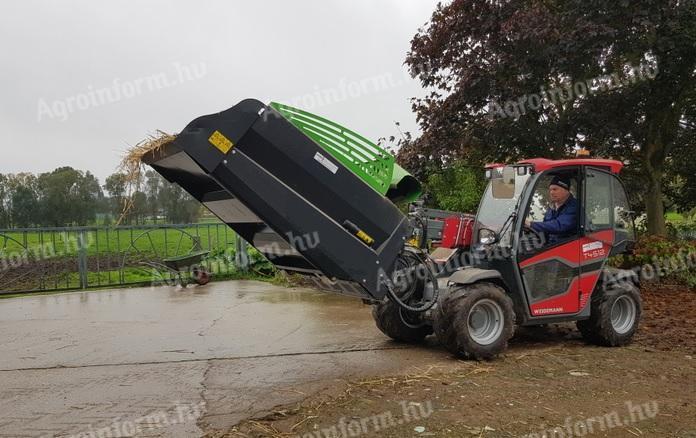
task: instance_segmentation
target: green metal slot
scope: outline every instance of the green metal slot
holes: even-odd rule
[[[270,106],[277,111],[298,129],[310,138],[379,193],[385,195],[393,182],[393,177],[396,164],[394,158],[390,153],[358,134],[329,120],[305,111],[275,102],[271,102]]]

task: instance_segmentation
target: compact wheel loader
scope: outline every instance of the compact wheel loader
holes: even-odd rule
[[[487,187],[476,215],[440,212],[437,218],[414,202],[406,215],[395,205],[419,199],[421,184],[396,163],[392,155],[360,135],[322,117],[278,103],[265,104],[250,98],[220,113],[199,117],[188,124],[175,140],[144,155],[143,161],[193,196],[280,269],[306,275],[322,289],[359,298],[372,305],[377,328],[396,341],[418,342],[433,333],[447,349],[460,358],[492,359],[506,348],[516,326],[532,326],[574,320],[586,341],[610,347],[629,343],[638,326],[642,310],[638,279],[632,272],[613,269],[606,264],[610,256],[631,251],[634,241],[633,220],[624,187],[618,177],[622,162],[587,158],[562,160],[532,159],[506,165],[497,163],[486,168]],[[541,220],[549,203],[547,189],[554,176],[571,181],[570,193],[578,200],[577,229],[555,240],[524,225],[530,220]]]

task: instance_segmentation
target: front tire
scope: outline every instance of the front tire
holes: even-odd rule
[[[591,343],[599,345],[613,347],[626,345],[630,343],[638,327],[642,311],[642,302],[638,288],[629,282],[613,286],[609,289],[595,291],[591,300],[591,315],[589,319],[578,321],[576,325],[585,340]]]
[[[422,342],[424,338],[433,332],[432,326],[421,321],[419,316],[411,314],[403,310],[396,304],[390,300],[386,300],[373,306],[372,315],[379,330],[389,337],[396,341],[408,343],[415,343]]]
[[[483,360],[493,359],[507,348],[507,343],[514,333],[515,315],[512,300],[502,288],[492,283],[480,282],[469,285],[456,285],[451,287],[447,294],[441,296],[435,313],[434,324],[434,329],[439,341],[445,348],[456,356],[468,359]]]

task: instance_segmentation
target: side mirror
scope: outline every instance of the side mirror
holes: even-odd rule
[[[494,231],[489,229],[484,228],[479,230],[478,235],[478,240],[480,244],[487,245],[495,244],[498,240],[498,235]]]

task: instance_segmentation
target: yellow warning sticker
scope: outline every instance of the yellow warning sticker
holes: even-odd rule
[[[368,245],[372,245],[374,243],[374,239],[362,230],[359,230],[356,235]]]
[[[209,142],[212,144],[224,154],[227,154],[234,146],[233,142],[224,136],[221,132],[216,130],[209,138]]]

